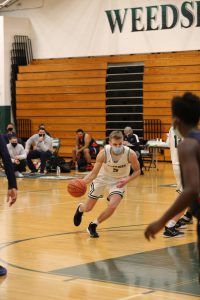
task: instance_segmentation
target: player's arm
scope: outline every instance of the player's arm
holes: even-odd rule
[[[192,201],[195,201],[198,197],[200,190],[199,184],[200,180],[199,167],[199,160],[198,156],[199,148],[197,141],[190,139],[186,139],[178,146],[179,154],[179,159],[181,167],[184,189],[182,193],[178,197],[168,210],[162,215],[160,219],[150,224],[147,228],[145,232],[145,236],[148,240],[151,237],[155,238],[155,234],[163,228],[167,222],[190,205]]]
[[[78,151],[79,145],[79,139],[77,135],[76,134],[76,138],[75,147],[76,151]]]
[[[77,152],[80,152],[84,150],[86,148],[88,148],[91,140],[91,136],[90,135],[86,133],[84,139],[84,146],[83,146],[77,150],[79,151]]]
[[[121,188],[122,187],[135,178],[140,175],[140,165],[138,161],[136,153],[132,150],[130,148],[129,156],[129,160],[131,164],[131,166],[134,171],[132,174],[125,178],[120,179],[120,180],[117,185],[117,187]]]
[[[101,167],[105,160],[105,152],[103,148],[99,153],[96,158],[96,161],[94,167],[90,173],[85,177],[84,176],[84,180],[87,184],[92,182],[97,176],[101,168]]]

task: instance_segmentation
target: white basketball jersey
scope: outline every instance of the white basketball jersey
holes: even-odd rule
[[[179,143],[180,143],[181,139],[177,136],[175,134],[173,127],[171,127],[169,131],[168,138],[166,142],[169,146],[170,148],[170,152],[171,156],[172,164],[179,164],[178,153],[178,152],[177,148]]]
[[[115,162],[112,157],[111,154],[111,147],[110,145],[106,145],[104,148],[105,154],[105,161],[102,166],[99,172],[99,175],[115,178],[122,178],[128,176],[130,172],[130,167],[131,165],[129,161],[129,156],[130,148],[126,146],[123,146],[124,150],[123,155],[122,153],[118,161]]]

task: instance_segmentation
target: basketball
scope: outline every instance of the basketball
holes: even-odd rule
[[[80,179],[74,179],[70,181],[67,188],[70,195],[74,197],[79,197],[83,196],[86,192],[87,188],[87,186],[84,180]]]

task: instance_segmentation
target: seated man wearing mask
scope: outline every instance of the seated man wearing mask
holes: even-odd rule
[[[23,175],[24,174],[20,173],[26,171],[26,158],[27,156],[24,148],[20,143],[19,145],[17,137],[13,136],[10,138],[10,142],[11,143],[7,144],[8,151],[10,155],[13,165],[16,177],[23,177]]]
[[[37,159],[39,158],[41,162],[40,169],[40,174],[44,174],[44,171],[46,166],[46,162],[52,155],[52,139],[46,133],[44,129],[39,129],[37,134],[35,134],[28,139],[26,143],[25,149],[27,154],[27,162],[28,166],[31,171],[32,174],[36,173],[37,171],[32,161],[32,159]],[[30,150],[31,146],[33,146],[33,150]]]

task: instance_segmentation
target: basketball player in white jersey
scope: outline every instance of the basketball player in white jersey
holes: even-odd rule
[[[180,165],[178,155],[178,150],[177,148],[179,144],[182,140],[175,132],[173,127],[171,127],[169,131],[168,136],[166,143],[170,148],[170,152],[173,170],[174,175],[176,180],[176,184],[177,184],[176,190],[179,194],[181,193],[183,189],[181,179]],[[180,228],[185,228],[187,223],[188,224],[191,222],[187,221],[187,216],[185,215],[181,218],[183,212],[181,212],[172,219],[168,221],[168,222],[165,227],[163,234],[164,237],[180,237],[184,235],[184,233],[176,229]],[[185,214],[189,214],[191,219],[192,217],[189,211],[188,210]]]
[[[83,213],[91,211],[97,202],[98,199],[103,197],[104,193],[107,188],[108,192],[108,206],[97,218],[97,219],[90,223],[87,230],[91,237],[96,238],[100,237],[96,231],[96,227],[101,223],[110,217],[114,212],[120,203],[123,197],[124,193],[124,186],[129,182],[135,178],[140,175],[140,166],[136,156],[135,152],[128,147],[123,145],[123,135],[121,131],[112,131],[109,137],[109,145],[106,145],[99,153],[96,159],[96,162],[93,169],[84,179],[87,184],[91,183],[90,189],[86,203],[80,203],[78,207],[74,216],[74,225],[79,226],[82,220]],[[131,166],[134,172],[129,176]]]

